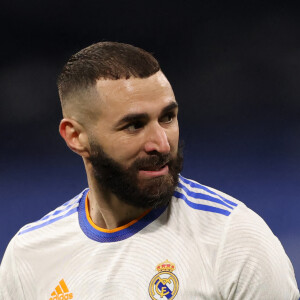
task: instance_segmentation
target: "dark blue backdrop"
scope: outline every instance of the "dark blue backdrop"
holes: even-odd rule
[[[300,107],[300,39],[300,23],[298,7],[287,2],[277,4],[272,1],[231,3],[227,1],[203,1],[195,3],[188,1],[152,1],[148,3],[140,1],[84,2],[51,0],[38,5],[32,0],[18,3],[10,1],[1,6],[0,24],[3,29],[0,68],[0,187],[2,208],[0,212],[0,259],[12,235],[26,223],[40,219],[45,214],[72,197],[86,187],[86,180],[81,159],[69,151],[58,135],[58,126],[61,116],[55,81],[62,65],[71,54],[92,43],[101,40],[109,40],[132,43],[154,53],[174,88],[180,107],[181,136],[185,143],[185,162],[183,175],[223,191],[241,200],[263,217],[281,241],[294,266],[298,281],[300,277],[300,232],[299,228],[300,192],[300,127],[299,123]]]

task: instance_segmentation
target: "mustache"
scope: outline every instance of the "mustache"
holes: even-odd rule
[[[136,160],[132,165],[130,168],[137,169],[137,170],[141,169],[146,170],[154,170],[158,169],[162,167],[168,163],[172,160],[171,154],[163,154],[157,153],[157,154],[142,158],[136,159]]]

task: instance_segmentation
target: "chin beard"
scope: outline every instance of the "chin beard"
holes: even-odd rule
[[[93,167],[93,174],[101,190],[107,192],[111,192],[117,196],[123,202],[138,208],[156,208],[166,206],[170,201],[173,195],[175,187],[177,186],[179,173],[182,169],[183,159],[182,145],[179,146],[176,157],[173,157],[169,154],[161,154],[157,152],[144,158],[139,158],[134,161],[130,167],[125,168],[105,153],[100,145],[92,141],[90,142],[91,152],[89,159]],[[155,168],[165,165],[166,163],[170,169],[167,175],[146,179],[138,178],[139,170]]]

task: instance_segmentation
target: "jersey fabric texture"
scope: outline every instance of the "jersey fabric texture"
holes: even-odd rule
[[[298,300],[299,294],[292,265],[279,241],[260,217],[241,202],[221,192],[180,176],[178,185],[168,207],[154,209],[126,225],[114,230],[106,230],[98,227],[91,221],[88,210],[88,189],[36,222],[24,226],[9,243],[0,267],[0,300],[17,300],[102,299],[130,300],[134,299],[187,300],[193,299],[206,300]]]

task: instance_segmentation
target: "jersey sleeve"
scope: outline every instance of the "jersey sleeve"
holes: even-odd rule
[[[16,299],[21,300],[25,299],[23,292],[22,286],[20,281],[19,274],[14,254],[14,247],[15,237],[10,242],[6,250],[0,266],[0,300],[11,300]]]
[[[232,300],[299,300],[299,293],[293,268],[291,263],[279,241],[266,224],[258,215],[242,204],[236,208],[228,222],[225,229],[223,238],[218,251],[216,266],[216,275],[221,299]]]

